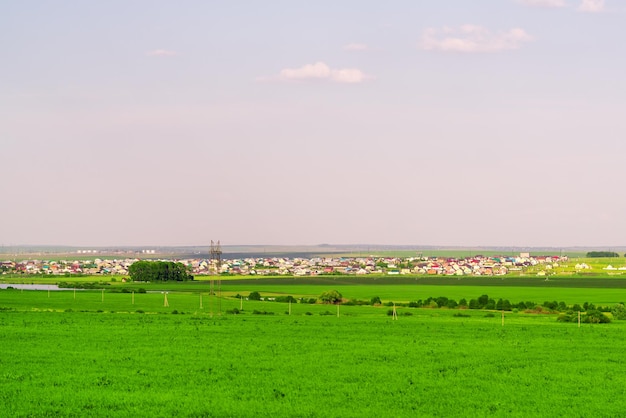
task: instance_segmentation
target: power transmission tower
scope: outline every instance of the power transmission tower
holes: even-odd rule
[[[214,266],[217,277],[217,283],[218,291],[217,289],[218,307],[218,312],[221,316],[221,278],[220,278],[222,259],[222,252],[220,243],[219,239],[216,244],[212,239],[211,241],[210,254],[211,262]],[[211,281],[211,287],[213,287],[212,284],[213,281]]]

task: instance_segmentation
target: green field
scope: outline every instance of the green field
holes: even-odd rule
[[[0,290],[0,416],[191,416],[404,416],[622,416],[626,389],[626,362],[622,353],[626,321],[594,325],[557,322],[555,314],[539,315],[521,312],[493,313],[477,310],[397,308],[398,320],[393,320],[386,306],[356,306],[246,301],[232,296],[257,291],[267,295],[319,296],[324,290],[337,289],[348,299],[369,299],[373,296],[398,302],[437,296],[475,298],[485,293],[494,298],[535,301],[556,300],[577,303],[611,304],[626,299],[624,280],[581,278],[573,288],[569,282],[485,280],[424,283],[419,280],[372,281],[344,280],[329,277],[312,280],[296,279],[222,280],[222,299],[209,295],[210,282],[143,284],[149,293],[113,293],[122,289],[137,289],[136,285],[113,283],[104,291],[40,291]]]

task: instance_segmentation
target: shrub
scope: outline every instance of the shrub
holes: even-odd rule
[[[379,296],[375,296],[371,298],[370,303],[372,305],[380,305],[382,303],[380,298]]]
[[[495,317],[495,314],[491,312],[487,313],[483,316],[489,318]]]
[[[274,315],[274,312],[261,311],[257,310],[253,310],[253,312],[252,313],[256,315]]]
[[[234,308],[230,310],[226,310],[226,314],[231,314],[235,315],[240,314],[240,310],[238,308]]]
[[[598,310],[588,310],[584,316],[581,320],[586,323],[607,323],[611,322],[610,318],[608,318],[608,317]]]
[[[287,296],[277,296],[275,299],[276,302],[287,303],[291,302],[293,303],[297,303],[297,301],[293,296],[289,295]]]
[[[576,322],[577,320],[577,315],[576,317],[570,314],[566,313],[562,313],[557,317],[557,321],[560,322]]]
[[[260,301],[261,300],[261,296],[259,292],[258,291],[254,291],[250,293],[248,297],[248,300]]]
[[[469,317],[472,315],[462,313],[458,312],[460,313],[456,313],[452,316],[457,317]]]
[[[626,320],[626,308],[624,304],[620,303],[615,305],[614,305],[611,311],[613,318],[619,320]]]

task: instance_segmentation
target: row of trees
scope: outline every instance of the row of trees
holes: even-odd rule
[[[129,266],[129,275],[133,281],[153,282],[154,281],[182,281],[193,280],[193,276],[189,272],[188,268],[183,264],[178,262],[162,261],[138,261]]]
[[[607,251],[589,251],[591,252],[587,252],[586,256],[589,258],[616,258],[620,257],[619,253]]]

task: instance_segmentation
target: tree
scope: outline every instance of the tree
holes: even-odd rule
[[[341,302],[342,300],[342,296],[338,291],[334,290],[330,290],[322,293],[319,298],[322,302],[323,303],[332,304],[336,304]]]
[[[254,291],[250,293],[248,297],[248,300],[260,301],[261,300],[261,296],[259,292],[258,291]]]
[[[186,266],[182,263],[166,261],[148,261],[144,260],[133,263],[129,268],[129,275],[133,281],[142,281],[146,282],[155,281],[180,281],[193,280],[193,276],[190,275]]]
[[[372,305],[380,305],[382,303],[380,297],[376,296],[371,298],[370,303]]]
[[[484,308],[487,304],[489,300],[489,299],[488,295],[484,294],[486,295],[481,295],[478,299],[478,304],[480,308]]]

